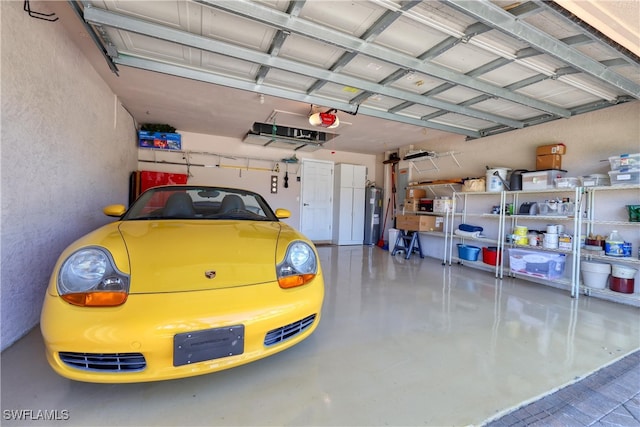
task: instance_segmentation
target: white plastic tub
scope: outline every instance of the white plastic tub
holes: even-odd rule
[[[587,286],[598,289],[605,289],[607,286],[608,279],[611,272],[611,264],[592,261],[582,261],[580,265],[584,285]]]
[[[610,178],[608,174],[590,174],[592,175],[582,176],[581,179],[581,185],[585,187],[604,186],[610,186]]]
[[[615,277],[625,279],[632,279],[636,276],[637,269],[627,266],[615,264],[612,264],[612,276]]]

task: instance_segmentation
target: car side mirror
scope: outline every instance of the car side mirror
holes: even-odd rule
[[[291,216],[291,212],[289,210],[281,208],[277,208],[279,209],[276,209],[275,214],[278,219],[285,219],[290,217]]]
[[[113,205],[109,205],[104,208],[103,209],[103,213],[108,216],[113,217],[121,217],[126,211],[126,207],[123,205],[119,204],[115,204]]]

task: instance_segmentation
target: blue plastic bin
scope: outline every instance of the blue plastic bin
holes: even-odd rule
[[[460,259],[472,261],[477,261],[481,250],[481,248],[479,247],[457,243],[458,251],[458,255]]]

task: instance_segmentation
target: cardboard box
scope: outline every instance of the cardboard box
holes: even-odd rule
[[[181,135],[176,133],[167,133],[143,131],[139,131],[139,146],[145,148],[151,148],[171,150],[181,150]]]
[[[413,199],[413,198],[417,199],[426,197],[426,190],[424,189],[412,188],[406,188],[406,192],[405,197],[407,199]]]
[[[404,202],[404,207],[405,211],[410,212],[418,212],[420,208],[420,198],[406,198]]]
[[[401,230],[412,231],[443,231],[444,218],[438,216],[416,215],[398,215],[396,218],[396,228]]]
[[[566,153],[566,146],[562,143],[552,144],[548,145],[538,146],[536,150],[536,156],[545,155],[550,155],[555,154],[562,155]]]
[[[536,157],[536,170],[558,169],[562,169],[562,155],[558,154],[552,154],[548,155],[540,155]]]
[[[553,169],[552,170],[548,170],[532,172],[526,172],[522,173],[522,190],[542,190],[555,188],[555,179],[564,177],[568,171]]]

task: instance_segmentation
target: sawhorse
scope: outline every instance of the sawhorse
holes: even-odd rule
[[[405,259],[409,259],[411,255],[416,250],[421,258],[425,258],[422,252],[420,240],[418,231],[399,230],[399,232],[393,249],[391,255],[395,256],[397,252],[401,250],[405,250],[406,254]]]

